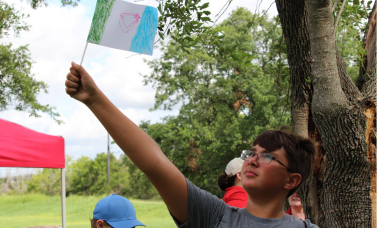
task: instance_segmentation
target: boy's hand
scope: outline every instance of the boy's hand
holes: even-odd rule
[[[99,90],[94,81],[91,77],[86,71],[83,67],[73,62],[70,68],[70,73],[67,74],[67,79],[65,83],[66,89],[66,93],[70,95],[73,98],[77,100],[82,102],[88,106],[90,106],[96,98],[99,92]]]

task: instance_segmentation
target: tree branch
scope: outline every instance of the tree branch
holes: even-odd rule
[[[336,28],[338,24],[341,17],[342,12],[346,3],[347,3],[347,0],[343,0],[343,2],[340,10],[338,14],[338,16],[336,20],[336,22],[334,28],[334,33],[336,30]],[[334,8],[332,12],[333,12],[335,8]]]
[[[271,4],[267,9],[261,16],[262,17],[268,12],[271,7],[275,2],[275,1],[271,3]]]
[[[335,1],[332,7],[332,14],[334,12],[339,0],[335,0]]]
[[[276,0],[276,6],[278,10],[287,51],[287,55],[289,67],[290,75],[289,87],[287,96],[291,99],[291,105],[292,127],[295,133],[301,136],[307,137],[308,133],[308,113],[300,115],[294,115],[305,106],[307,111],[311,102],[312,92],[311,83],[307,82],[311,80],[311,57],[309,33],[308,6],[308,1],[292,1]],[[311,214],[310,219],[316,221],[316,219]],[[318,212],[314,212],[313,215],[317,213]]]
[[[365,97],[365,99],[374,101],[375,105],[377,103],[376,98],[376,58],[377,58],[376,56],[377,52],[375,48],[373,63],[374,61],[373,65],[371,69],[371,73],[369,76],[370,79],[367,82],[369,83],[365,83],[363,87],[362,88],[362,93]]]
[[[348,73],[346,63],[340,54],[338,50],[336,50],[337,66],[341,85],[342,89],[348,100],[352,102],[352,101],[361,100],[363,97],[359,90],[353,82]]]
[[[309,16],[310,46],[311,48],[312,64],[311,70],[313,81],[313,89],[312,112],[321,113],[321,115],[332,114],[342,111],[349,106],[349,102],[343,91],[339,77],[339,73],[337,67],[337,63],[335,37],[331,28],[333,27],[333,18],[329,2],[325,6],[321,1],[309,0],[308,8]]]

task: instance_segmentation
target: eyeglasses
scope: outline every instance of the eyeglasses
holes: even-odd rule
[[[241,159],[244,160],[248,159],[249,157],[251,158],[255,156],[256,154],[257,158],[257,162],[260,164],[270,164],[273,159],[283,166],[287,168],[288,171],[293,173],[290,169],[276,158],[272,156],[269,152],[262,152],[258,154],[257,155],[254,151],[248,150],[243,150],[241,154]]]

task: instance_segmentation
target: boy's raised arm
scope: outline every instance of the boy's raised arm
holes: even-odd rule
[[[168,159],[163,153],[157,144],[142,130],[130,120],[105,96],[82,66],[73,63],[65,83],[66,87],[66,93],[75,99],[84,103],[94,114],[106,129],[115,141],[124,152],[146,175],[151,182],[156,188],[167,206],[169,210],[180,223],[185,223],[188,218],[188,197],[187,184],[184,176]]]

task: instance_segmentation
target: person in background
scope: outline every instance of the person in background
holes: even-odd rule
[[[303,206],[302,206],[300,197],[299,196],[298,192],[296,192],[293,194],[288,198],[290,206],[291,206],[286,213],[290,215],[292,215],[304,221],[305,219],[305,215],[303,210]]]
[[[118,195],[113,194],[102,199],[97,203],[93,212],[93,219],[91,219],[91,228],[133,228],[137,226],[145,226],[144,224],[137,220],[135,210],[132,203],[128,199]]]
[[[241,158],[235,158],[229,162],[225,170],[225,174],[220,175],[217,182],[220,189],[225,192],[223,199],[224,202],[230,206],[241,208],[246,208],[247,203],[248,199],[248,195],[241,185],[241,172],[242,166],[244,162]]]

